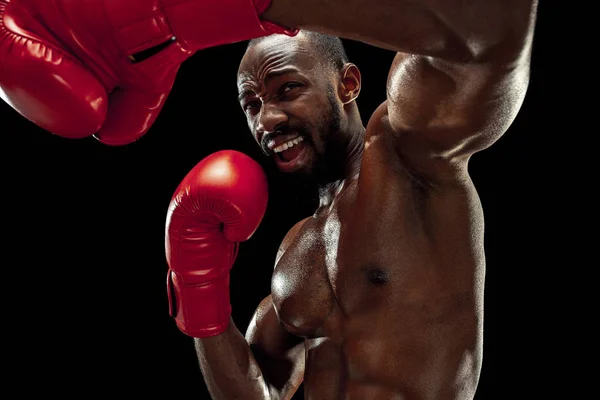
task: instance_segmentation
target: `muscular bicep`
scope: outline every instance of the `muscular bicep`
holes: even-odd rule
[[[420,168],[430,168],[441,160],[452,160],[465,158],[491,145],[507,130],[521,107],[529,81],[529,57],[527,53],[517,60],[509,63],[477,62],[459,64],[429,57],[397,53],[388,79],[387,96],[387,107],[380,111],[387,114],[390,126],[395,136],[395,144],[402,157],[417,164]]]
[[[290,334],[280,325],[270,295],[261,302],[251,320],[246,335],[246,339],[262,371],[273,399],[291,399],[303,380],[305,351],[303,338]]]
[[[259,305],[250,322],[246,335],[246,339],[262,371],[273,399],[291,399],[303,380],[305,351],[304,344],[304,339],[289,333],[280,323],[273,304],[271,295],[269,295]],[[297,223],[289,230],[279,247],[275,262],[275,267],[292,242],[308,218],[305,218]]]

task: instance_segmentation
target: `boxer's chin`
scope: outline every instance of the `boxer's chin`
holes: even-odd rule
[[[310,161],[309,155],[310,151],[309,146],[306,141],[302,141],[291,148],[278,153],[273,156],[278,169],[282,172],[287,173],[292,173],[304,169]]]

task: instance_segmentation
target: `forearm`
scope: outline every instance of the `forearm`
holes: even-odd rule
[[[323,32],[349,39],[358,40],[393,51],[438,57],[454,61],[467,61],[485,57],[488,50],[493,49],[508,57],[517,57],[523,48],[523,44],[530,39],[537,0],[350,0],[272,0],[272,5],[261,17],[286,26]]]
[[[255,359],[245,338],[239,331],[231,319],[230,324],[225,332],[216,336],[201,339],[195,338],[195,346],[200,366],[208,389],[214,400],[231,400],[235,399],[256,400],[263,400],[270,399],[268,387],[261,371]]]

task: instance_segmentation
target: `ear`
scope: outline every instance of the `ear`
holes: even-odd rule
[[[360,72],[358,68],[355,64],[350,63],[346,63],[341,71],[341,83],[339,89],[339,96],[344,105],[348,104],[354,101],[358,96],[360,92],[361,86],[361,76]]]

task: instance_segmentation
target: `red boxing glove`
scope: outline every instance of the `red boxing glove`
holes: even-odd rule
[[[259,15],[269,7],[271,0],[0,0],[0,97],[26,118],[42,128],[63,137],[80,138],[93,135],[102,142],[111,145],[123,145],[133,142],[147,132],[159,114],[170,92],[181,63],[198,50],[276,33],[295,35],[297,31],[287,30],[272,23],[260,20]]]
[[[166,256],[169,267],[167,279],[167,288],[169,300],[169,312],[182,332],[193,337],[207,337],[222,333],[228,326],[231,314],[229,294],[229,272],[236,258],[239,242],[249,239],[258,227],[266,211],[268,192],[266,177],[260,165],[248,156],[236,151],[224,150],[213,154],[200,161],[187,175],[176,189],[168,209],[165,238]]]

